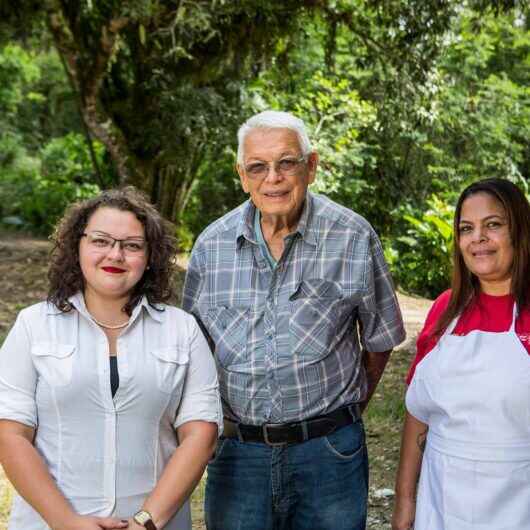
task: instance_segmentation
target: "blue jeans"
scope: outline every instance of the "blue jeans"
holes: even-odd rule
[[[235,439],[220,438],[215,456],[208,466],[205,501],[205,517],[207,530],[365,530],[368,486],[368,464],[363,423],[359,419],[356,423],[344,427],[327,436],[317,438],[295,445],[271,447],[261,443],[243,443]]]

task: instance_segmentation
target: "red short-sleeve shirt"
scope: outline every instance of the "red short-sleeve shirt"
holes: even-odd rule
[[[494,296],[481,293],[478,298],[460,317],[452,334],[463,336],[474,330],[479,330],[489,332],[504,332],[510,329],[512,321],[514,299],[512,295]],[[438,320],[446,308],[449,302],[451,291],[447,290],[436,299],[428,314],[423,328],[417,340],[417,353],[411,365],[406,380],[409,385],[411,381],[417,365],[434,347],[438,341],[438,337],[433,337],[432,332]],[[519,315],[516,321],[515,330],[522,344],[530,356],[530,308],[526,307]]]

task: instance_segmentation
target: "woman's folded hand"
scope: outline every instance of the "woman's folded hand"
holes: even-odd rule
[[[408,496],[396,495],[394,505],[392,520],[392,530],[409,530],[413,528],[416,508],[416,503],[415,499]]]
[[[104,529],[108,530],[117,529],[123,529],[129,526],[128,520],[124,520],[114,517],[101,517],[89,516],[75,515],[70,518],[63,524],[54,528],[54,530],[99,530]]]

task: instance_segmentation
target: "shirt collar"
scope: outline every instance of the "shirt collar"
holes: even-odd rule
[[[80,291],[75,294],[69,297],[67,301],[71,304],[71,306],[79,312],[88,315],[88,311],[86,307],[82,293]],[[64,314],[64,311],[61,311],[56,305],[52,303],[47,303],[47,315],[60,315]]]
[[[159,323],[163,322],[164,314],[164,309],[149,304],[146,296],[142,296],[141,300],[135,307],[131,316],[131,321],[135,319],[143,307],[152,319]],[[79,292],[69,297],[68,301],[78,312],[90,319],[90,315],[86,307],[83,294],[79,291]],[[54,304],[48,304],[47,314],[54,315],[62,314],[63,312],[58,309]]]
[[[140,302],[133,311],[133,317],[137,309],[139,312],[142,307],[144,308],[152,319],[159,323],[162,323],[164,318],[165,310],[163,307],[159,307],[155,305],[150,304],[145,296],[143,296]]]
[[[237,247],[240,248],[244,238],[252,243],[257,244],[257,238],[253,226],[256,207],[250,199],[245,203],[236,231],[236,237]]]
[[[317,233],[315,229],[313,220],[314,198],[312,192],[307,192],[301,216],[296,229],[295,233],[299,233],[303,240],[308,243],[316,246],[318,244]],[[244,208],[237,228],[236,235],[237,246],[239,249],[244,238],[252,243],[257,244],[257,237],[254,228],[254,219],[256,207],[249,199]]]
[[[49,315],[58,315],[64,313],[60,310],[59,310],[55,304],[48,302],[47,301],[46,308],[46,314]]]
[[[305,242],[316,246],[318,244],[317,235],[314,225],[313,213],[314,209],[314,195],[310,192],[306,192],[306,198],[300,219],[298,223],[297,231]]]

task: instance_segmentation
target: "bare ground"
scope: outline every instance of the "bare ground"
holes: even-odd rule
[[[398,293],[407,329],[407,340],[393,354],[382,381],[371,403],[365,418],[370,459],[369,530],[386,530],[390,528],[389,522],[393,497],[392,492],[399,451],[399,436],[403,411],[404,378],[414,347],[415,337],[420,329],[431,301]],[[47,286],[46,272],[50,245],[47,241],[28,238],[0,235],[0,342],[2,341],[21,308],[45,298]],[[12,488],[0,469],[0,530],[5,529],[12,493]],[[204,529],[202,517],[202,501],[204,484],[202,482],[192,498],[194,529]],[[175,281],[179,293],[185,269],[179,266]],[[178,263],[185,267],[185,258]]]

